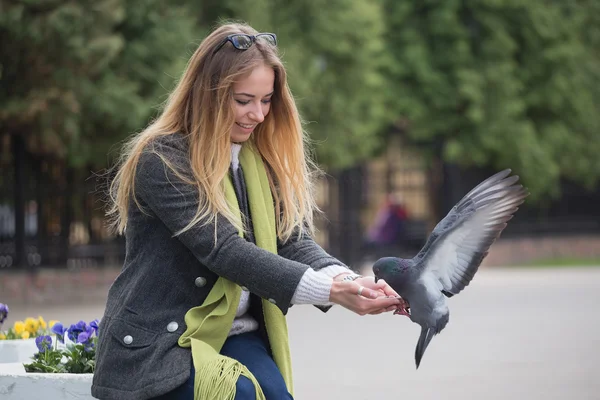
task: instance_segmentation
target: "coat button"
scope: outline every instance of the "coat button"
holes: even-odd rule
[[[172,322],[170,322],[167,326],[167,330],[172,333],[173,332],[175,332],[178,328],[178,323],[174,321]]]
[[[133,342],[133,339],[131,335],[128,335],[124,337],[123,341],[124,343],[129,345],[130,344]]]
[[[195,280],[195,285],[198,287],[204,287],[206,285],[207,281],[204,277],[197,277]]]
[[[273,304],[276,304],[276,301],[274,299],[270,298],[269,297],[268,301]]]

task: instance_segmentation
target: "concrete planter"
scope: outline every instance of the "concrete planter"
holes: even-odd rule
[[[0,397],[4,400],[41,399],[48,400],[93,400],[91,393],[91,387],[93,374],[56,374],[26,373],[22,363],[6,363],[0,365]]]
[[[35,343],[35,339],[20,339],[16,340],[4,340],[0,341],[0,363],[26,363],[31,362],[31,358],[38,350]]]

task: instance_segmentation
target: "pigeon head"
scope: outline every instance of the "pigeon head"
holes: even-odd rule
[[[411,260],[393,257],[384,257],[376,261],[373,266],[375,281],[382,279],[389,283],[393,281],[396,281],[400,278],[406,275],[410,268]]]

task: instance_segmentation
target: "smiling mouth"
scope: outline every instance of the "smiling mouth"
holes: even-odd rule
[[[245,129],[251,129],[255,127],[255,125],[253,124],[244,124],[238,123],[236,122],[237,125]]]

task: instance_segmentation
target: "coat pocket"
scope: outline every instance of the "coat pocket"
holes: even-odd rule
[[[114,341],[121,344],[123,347],[132,349],[148,347],[155,341],[157,334],[123,320],[114,319],[109,327],[109,332]]]
[[[152,360],[156,351],[158,334],[122,319],[108,318],[104,321],[100,332],[96,357],[96,367],[93,379],[93,384],[98,387],[108,388],[124,392],[134,392],[152,384],[153,372],[157,365],[152,365]]]
[[[114,341],[119,342],[124,348],[137,349],[147,347],[151,345],[156,339],[156,332],[151,332],[134,324],[118,319],[114,319],[108,329]]]

